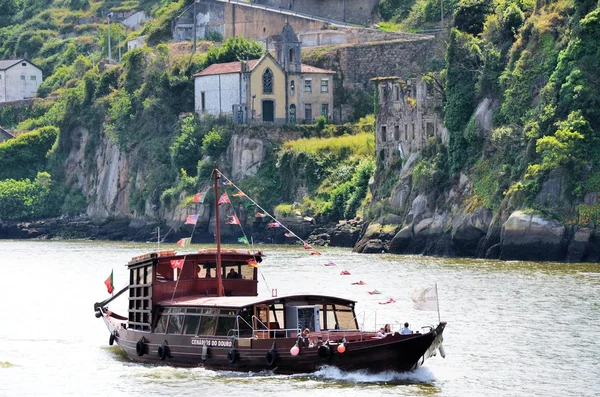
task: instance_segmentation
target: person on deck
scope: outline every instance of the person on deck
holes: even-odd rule
[[[231,268],[231,269],[227,276],[228,279],[235,279],[239,278],[239,274],[233,269],[235,268]]]
[[[394,333],[391,331],[391,327],[390,324],[385,324],[384,331],[386,335]]]
[[[308,347],[310,343],[309,336],[310,330],[307,328],[305,328],[302,332],[299,337],[299,343],[300,341],[303,347]]]
[[[386,336],[385,329],[384,327],[381,327],[377,334],[376,338],[384,338]]]
[[[412,330],[409,329],[409,323],[407,322],[404,323],[404,328],[402,329],[400,333],[403,334],[411,334],[413,333]]]

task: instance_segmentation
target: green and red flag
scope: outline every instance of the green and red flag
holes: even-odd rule
[[[104,282],[107,288],[108,293],[111,294],[112,294],[114,290],[113,275],[113,270],[111,270],[111,273],[109,277]]]

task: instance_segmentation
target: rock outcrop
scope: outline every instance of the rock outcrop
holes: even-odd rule
[[[559,261],[564,259],[566,251],[565,231],[565,227],[557,221],[544,219],[539,215],[526,213],[522,211],[514,211],[502,227],[501,246],[500,259],[509,260]]]

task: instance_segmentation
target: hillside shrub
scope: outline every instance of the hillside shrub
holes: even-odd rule
[[[38,219],[59,216],[64,199],[64,189],[57,183],[51,180],[50,174],[43,172],[38,173],[33,183],[30,179],[17,180],[13,179],[8,179],[0,181],[0,219],[16,221]]]
[[[230,133],[227,133],[224,129],[215,127],[211,130],[203,137],[202,142],[202,151],[208,155],[213,157],[217,157],[221,155],[227,148],[231,137]]]
[[[17,138],[6,141],[0,144],[0,180],[7,179],[23,180],[29,178],[34,178],[38,172],[44,170],[46,166],[46,156],[48,152],[52,147],[58,136],[59,130],[54,127],[43,127],[39,129],[19,136]]]

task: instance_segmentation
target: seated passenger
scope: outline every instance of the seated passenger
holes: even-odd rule
[[[385,324],[384,331],[386,335],[388,334],[392,334],[391,328],[390,324]]]
[[[304,347],[308,347],[310,343],[309,335],[310,331],[308,328],[305,328],[299,336],[298,338],[299,340],[299,345]]]
[[[239,274],[233,269],[235,268],[231,268],[230,272],[227,275],[227,279],[235,279],[239,278]]]
[[[414,333],[409,329],[409,323],[407,322],[404,323],[404,328],[402,329],[400,333],[403,334],[410,334]]]
[[[384,338],[386,336],[385,329],[384,327],[381,327],[377,334],[376,338]]]

